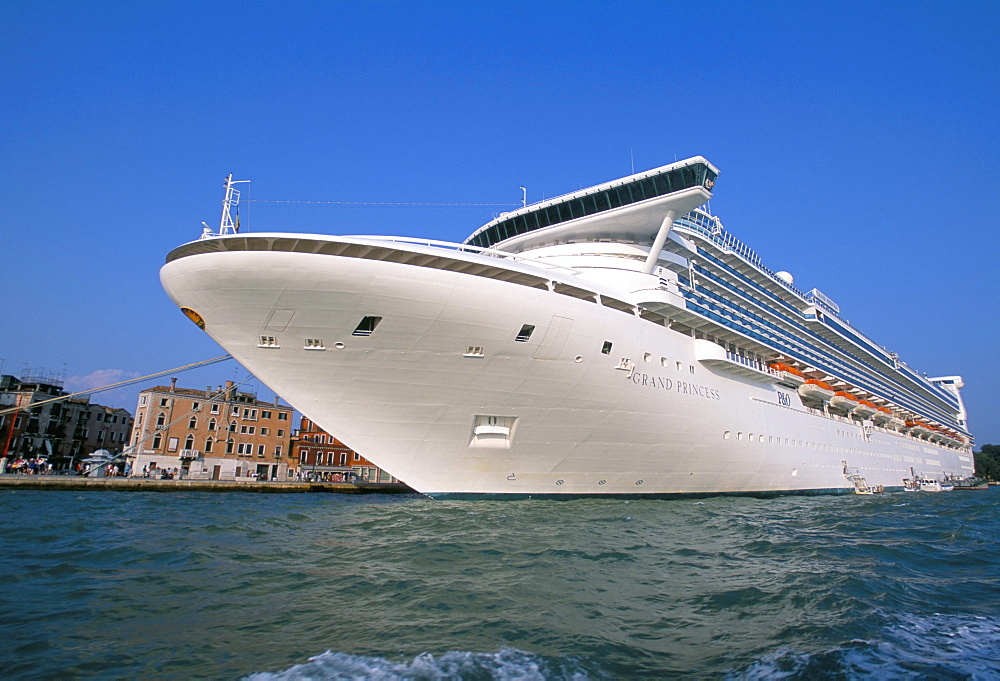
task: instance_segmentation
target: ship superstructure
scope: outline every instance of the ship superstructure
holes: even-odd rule
[[[490,221],[461,244],[383,237],[337,237],[279,233],[239,234],[223,220],[223,229],[172,251],[160,277],[176,304],[253,373],[321,426],[411,486],[430,495],[634,495],[845,492],[867,487],[901,488],[912,467],[930,478],[972,473],[971,441],[957,376],[927,379],[849,324],[833,301],[819,291],[800,292],[787,273],[771,271],[705,207],[719,173],[707,160],[697,157],[520,208]]]

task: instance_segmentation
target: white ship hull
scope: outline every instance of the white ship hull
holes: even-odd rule
[[[443,269],[437,261],[444,248],[359,239],[265,234],[195,241],[188,252],[169,261],[160,272],[163,285],[176,304],[199,313],[206,332],[268,386],[319,425],[414,489],[432,496],[493,495],[531,496],[828,493],[855,492],[847,469],[874,485],[898,490],[913,467],[930,477],[972,474],[971,454],[860,421],[807,409],[794,387],[779,385],[774,377],[718,356],[722,348],[646,320],[635,314],[534,285],[552,271],[449,250],[445,257],[469,266]],[[381,317],[372,335],[352,335],[365,316]],[[515,340],[524,324],[536,327],[527,342]],[[392,255],[361,255],[366,244]],[[354,247],[352,255],[337,255],[346,243]],[[244,244],[230,251],[225,240]]]

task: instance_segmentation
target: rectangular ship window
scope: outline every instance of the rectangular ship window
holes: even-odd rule
[[[606,355],[610,354],[612,347],[612,342],[608,341],[604,341],[601,353]]]
[[[515,339],[515,341],[520,342],[527,342],[530,338],[536,326],[532,325],[524,324]]]
[[[259,336],[259,342],[257,347],[268,348],[276,348],[280,347],[275,337],[271,336]]]
[[[351,334],[355,336],[370,336],[383,318],[379,316],[365,316]]]
[[[326,349],[322,339],[312,338],[306,338],[304,344],[304,349],[313,350],[324,350]]]
[[[466,357],[484,357],[484,350],[482,346],[468,346],[466,351],[464,355]]]

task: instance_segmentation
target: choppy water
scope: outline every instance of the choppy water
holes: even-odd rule
[[[764,499],[726,498],[684,501],[581,500],[577,501],[435,502],[420,497],[109,492],[0,491],[0,676],[7,678],[429,679],[778,678],[1000,678],[1000,489],[990,491]]]

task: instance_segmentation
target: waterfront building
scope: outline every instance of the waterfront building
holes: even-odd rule
[[[169,386],[159,386],[143,390],[139,396],[129,459],[132,476],[172,474],[185,478],[226,480],[256,478],[286,480],[296,474],[288,466],[294,409],[280,404],[278,397],[272,402],[258,400],[255,394],[238,390],[232,381],[215,390],[178,388],[174,377]]]
[[[128,443],[133,422],[132,417],[128,410],[91,403],[87,396],[49,402],[32,407],[27,406],[68,395],[63,389],[63,380],[55,376],[38,374],[19,378],[12,375],[0,376],[0,408],[25,407],[23,411],[0,417],[0,450],[7,462],[18,459],[43,459],[55,469],[73,468],[84,458],[99,450],[105,450],[113,455],[121,452]]]
[[[374,482],[398,482],[398,480],[353,450],[318,426],[308,417],[302,416],[300,425],[291,439],[291,465],[298,464],[298,478],[322,479],[337,476],[349,475],[356,479]],[[290,467],[290,474],[295,474]]]

